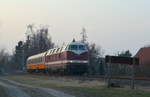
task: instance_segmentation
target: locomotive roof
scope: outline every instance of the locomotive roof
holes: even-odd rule
[[[83,43],[78,41],[76,42],[72,42],[66,45],[61,46],[63,47],[55,48],[48,50],[47,55],[49,55],[62,52],[67,50],[65,49],[70,45],[86,45]]]
[[[57,48],[55,48],[48,50],[47,55],[49,55],[62,52],[62,51],[66,51],[65,50],[67,46],[68,45],[64,45],[64,46]]]
[[[72,42],[67,45],[85,45],[85,44],[79,41],[75,41],[77,42]]]
[[[85,44],[79,41],[75,41],[77,42],[72,42],[66,45],[64,45],[58,48],[49,49],[48,51],[38,54],[34,55],[29,57],[28,60],[36,58],[43,57],[46,55],[44,54],[49,55],[62,52],[67,50],[65,49],[70,46],[68,45],[85,45]]]
[[[41,57],[45,57],[43,56],[47,53],[46,52],[42,52],[44,53],[37,54],[29,57],[27,60],[33,59]]]

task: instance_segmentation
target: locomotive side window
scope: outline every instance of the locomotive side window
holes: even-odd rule
[[[51,51],[50,49],[49,54],[51,54],[52,50]]]
[[[60,48],[58,48],[56,52],[57,53],[59,53]]]
[[[70,45],[69,48],[69,50],[78,50],[78,46],[76,45]]]
[[[50,54],[52,54],[53,50],[50,50]]]
[[[85,50],[85,46],[83,45],[79,45],[79,50]]]
[[[62,52],[63,48],[62,46],[60,49],[60,52]]]
[[[54,48],[51,54],[52,54],[56,51],[55,50]]]

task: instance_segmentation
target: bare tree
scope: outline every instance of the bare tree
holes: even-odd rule
[[[117,56],[127,57],[131,57],[132,55],[132,54],[129,50],[125,50],[127,51],[118,52]]]
[[[103,57],[104,53],[103,49],[99,46],[98,46],[94,43],[88,43],[87,38],[88,37],[86,31],[86,30],[83,26],[82,31],[80,34],[81,34],[81,42],[85,43],[87,45],[89,52],[89,64],[88,69],[90,70],[88,70],[90,74],[104,74],[104,70],[105,66],[103,65],[105,65],[104,58]]]
[[[8,64],[8,60],[9,54],[4,50],[6,49],[1,49],[0,52],[0,72],[5,72]]]
[[[48,26],[42,26],[38,28],[39,27],[34,28],[33,24],[31,28],[29,25],[29,29],[31,30],[27,30],[30,32],[26,33],[27,35],[27,39],[24,45],[25,51],[30,55],[26,55],[29,56],[39,53],[46,51],[49,49],[53,48],[54,46],[54,42],[53,44],[52,39],[48,32],[49,31],[47,27]],[[31,34],[28,34],[29,33]]]
[[[87,35],[86,30],[83,26],[82,31],[81,33],[80,33],[82,37],[81,40],[81,42],[86,43],[87,41]]]
[[[92,74],[103,74],[104,72],[104,57],[103,59],[104,52],[102,48],[97,46],[95,46],[97,45],[93,43],[89,45],[88,44],[89,54],[89,73]]]
[[[48,32],[49,31],[47,25],[46,26],[34,27],[36,26],[32,24],[27,26],[26,37],[26,41],[24,42],[18,42],[18,45],[17,44],[16,49],[14,55],[15,57],[13,58],[17,61],[15,61],[16,63],[14,64],[19,64],[21,67],[22,62],[24,61],[24,64],[26,64],[26,61],[28,57],[33,55],[47,51],[49,49],[50,49],[54,47],[54,42],[53,44],[52,39]],[[22,43],[21,46],[19,44]],[[23,59],[24,57],[24,60]]]

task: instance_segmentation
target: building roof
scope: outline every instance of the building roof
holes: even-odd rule
[[[136,57],[138,57],[141,65],[148,65],[149,64],[150,66],[150,47],[143,47],[145,48],[141,48],[137,53],[135,56]]]

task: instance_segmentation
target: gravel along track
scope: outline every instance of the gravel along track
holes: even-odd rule
[[[32,88],[36,89],[35,88],[47,93],[55,97],[76,97],[71,95],[70,95],[60,91],[54,89],[41,87],[30,85],[24,84],[11,80],[3,78],[0,78],[0,80],[6,81],[12,84],[13,84],[23,87]],[[18,97],[31,97],[29,96],[15,96]]]
[[[31,97],[31,96],[27,94],[27,93],[23,91],[19,88],[12,85],[1,82],[0,81],[0,86],[4,87],[8,90],[6,91],[9,96],[10,97]]]

